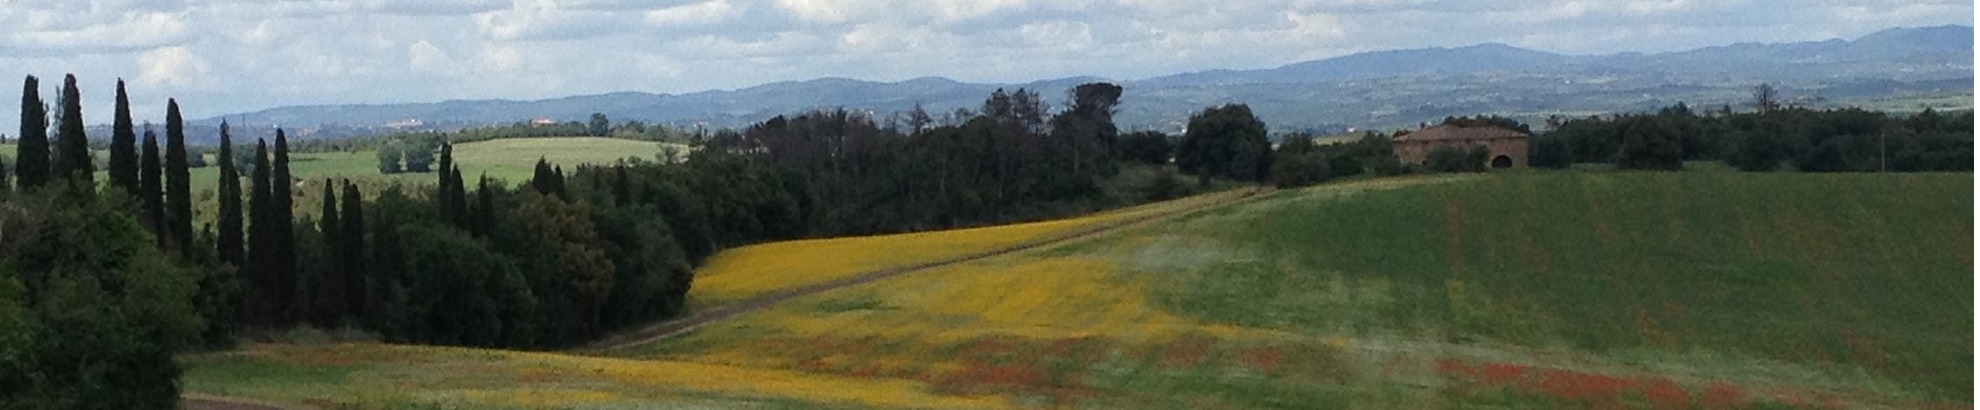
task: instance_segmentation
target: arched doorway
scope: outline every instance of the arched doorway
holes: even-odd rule
[[[1493,158],[1490,164],[1493,169],[1503,169],[1512,167],[1514,161],[1508,156],[1504,155],[1500,155]]]

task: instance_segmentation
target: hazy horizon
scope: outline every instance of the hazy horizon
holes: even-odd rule
[[[1563,54],[1655,53],[1745,42],[1766,43],[1850,39],[1888,28],[1974,24],[1971,2],[1631,1],[1460,1],[1422,0],[1278,1],[1198,7],[1187,2],[1153,0],[922,2],[901,5],[865,0],[454,0],[427,2],[304,0],[278,2],[101,0],[0,6],[0,23],[13,29],[0,46],[15,91],[25,74],[42,78],[42,97],[53,102],[65,73],[78,75],[88,124],[108,123],[116,78],[126,79],[136,121],[161,122],[166,98],[177,97],[188,119],[296,105],[429,102],[483,99],[527,100],[624,91],[679,94],[830,77],[887,82],[934,76],[969,82],[1014,83],[1081,75],[1128,80],[1200,70],[1262,68],[1369,51],[1498,43]],[[15,134],[18,119],[0,115],[0,134]]]

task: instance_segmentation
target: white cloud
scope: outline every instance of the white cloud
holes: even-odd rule
[[[421,40],[407,47],[410,63],[410,67],[414,70],[425,73],[446,75],[456,73],[456,61],[444,51],[426,40]]]
[[[155,49],[144,53],[137,59],[142,71],[138,78],[139,84],[147,86],[160,86],[188,88],[198,87],[208,83],[207,79],[211,73],[209,64],[184,46]]]

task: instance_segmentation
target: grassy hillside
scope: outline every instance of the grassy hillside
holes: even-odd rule
[[[267,346],[188,370],[189,389],[290,402],[385,395],[404,402],[530,405],[543,394],[602,398],[567,405],[611,405],[648,400],[646,390],[697,398],[687,405],[752,406],[768,402],[887,407],[899,404],[866,396],[912,397],[913,402],[1000,407],[1198,408],[1859,407],[1965,407],[1971,402],[1971,174],[1863,175],[1557,172],[1377,179],[1295,190],[1177,220],[1143,225],[1061,247],[1001,256],[804,297],[676,338],[586,358],[443,349],[448,353],[407,360],[386,345]],[[735,266],[780,266],[748,276],[797,279],[847,263],[890,264],[1015,237],[1019,226],[942,233],[942,240],[867,242],[880,252],[850,245],[875,238],[798,242],[736,252],[698,273],[710,279],[748,271]],[[664,378],[608,381],[622,366],[752,376],[708,382]],[[719,301],[741,288],[697,282],[694,295]]]

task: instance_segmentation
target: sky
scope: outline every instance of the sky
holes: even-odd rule
[[[196,119],[287,105],[422,102],[483,98],[536,99],[619,91],[674,93],[740,88],[771,82],[835,76],[885,82],[937,75],[970,82],[1015,82],[1082,75],[1127,80],[1198,70],[1262,68],[1365,51],[1497,43],[1571,54],[1674,51],[1739,42],[1780,42],[1852,38],[1887,28],[1974,23],[1974,3],[1964,0],[1251,0],[1233,1],[1129,0],[430,0],[0,0],[0,77],[16,85],[26,74],[41,77],[43,97],[53,102],[65,73],[77,74],[88,123],[108,123],[116,79],[125,79],[137,121],[162,122],[166,98],[177,98],[187,119]],[[0,134],[16,134],[17,116],[0,114]]]

